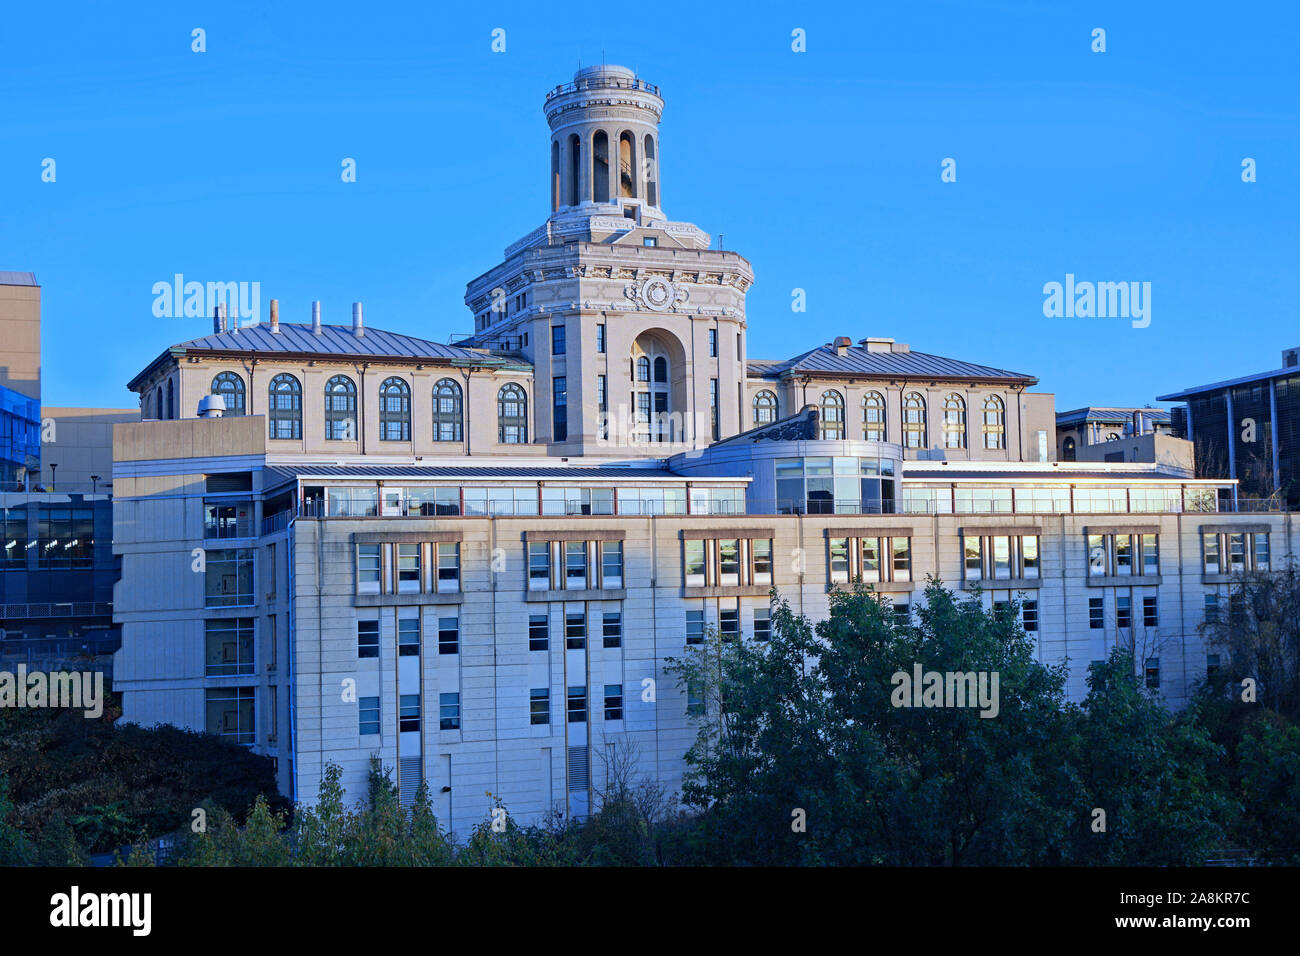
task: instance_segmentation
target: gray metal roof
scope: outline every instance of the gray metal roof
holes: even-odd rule
[[[900,352],[872,352],[860,346],[848,347],[842,356],[834,347],[822,345],[785,362],[771,364],[761,361],[749,362],[749,372],[753,376],[775,378],[787,372],[798,373],[802,372],[849,375],[928,377],[939,379],[996,379],[1037,382],[1034,376],[1002,369],[970,363],[918,351]]]
[[[1133,412],[1141,412],[1147,421],[1159,424],[1171,422],[1171,412],[1166,409],[1143,408],[1099,407],[1087,407],[1058,413],[1055,420],[1059,426],[1079,421],[1096,422],[1121,422],[1130,420]]]
[[[1265,382],[1278,378],[1287,378],[1300,376],[1300,368],[1294,367],[1288,367],[1266,372],[1258,373],[1216,383],[1188,388],[1179,392],[1156,397],[1158,401],[1180,401],[1196,396],[1237,386]]]
[[[362,337],[354,336],[351,326],[322,325],[320,335],[313,334],[311,325],[280,322],[280,333],[272,333],[268,322],[189,340],[173,347],[182,349],[245,352],[315,353],[337,355],[381,356],[473,361],[489,364],[502,364],[502,360],[490,355],[367,326]]]
[[[0,285],[23,286],[36,286],[37,284],[34,273],[30,272],[6,271],[0,271]]]

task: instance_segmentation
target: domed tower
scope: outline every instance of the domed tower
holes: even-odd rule
[[[465,301],[473,316],[474,331],[459,343],[518,358],[517,384],[527,393],[498,406],[524,412],[529,426],[485,435],[475,446],[479,454],[512,454],[511,439],[519,436],[557,456],[662,457],[707,445],[748,427],[745,346],[745,295],[754,277],[749,263],[737,253],[714,248],[709,234],[692,223],[668,220],[662,210],[659,125],[664,105],[658,89],[621,65],[580,68],[571,81],[547,92],[544,109],[549,128],[550,213],[543,224],[507,247],[502,262],[467,283]]]
[[[657,87],[638,78],[632,70],[621,66],[603,65],[580,68],[571,83],[560,85],[547,94],[544,111],[551,130],[550,153],[551,214],[594,206],[614,207],[644,222],[662,218],[659,173],[659,124],[664,104]]]

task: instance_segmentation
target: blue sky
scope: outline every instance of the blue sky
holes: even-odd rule
[[[926,351],[1036,374],[1062,410],[1086,404],[1142,404],[1175,389],[1279,366],[1281,348],[1300,344],[1295,307],[1300,151],[1300,15],[1293,4],[931,2],[926,4],[518,3],[138,3],[11,6],[0,35],[0,269],[34,271],[42,287],[46,405],[132,405],[124,383],[168,345],[205,333],[210,320],[154,318],[152,285],[182,272],[188,279],[261,282],[262,306],[278,297],[284,321],[309,321],[311,299],[322,299],[325,322],[348,322],[351,301],[365,302],[367,324],[440,340],[473,327],[463,301],[465,282],[497,263],[505,246],[542,223],[548,212],[545,92],[603,56],[660,85],[667,102],[660,141],[663,205],[670,218],[694,222],[750,259],[758,278],[747,300],[751,357],[783,358],[837,336],[889,336]],[[1069,273],[1081,280],[1151,282],[1151,325],[1139,329],[1123,318],[1044,318],[1042,286]],[[340,181],[342,158],[357,159],[357,183]],[[1256,159],[1258,182],[1241,182],[1242,158]],[[190,52],[193,28],[206,29],[207,53]],[[792,289],[806,290],[807,313],[791,314]],[[940,182],[943,158],[957,160],[957,182]],[[492,29],[506,29],[506,53],[490,52]],[[791,52],[793,28],[806,30],[807,53]],[[1095,27],[1106,29],[1106,53],[1090,51]],[[40,181],[44,158],[56,160],[56,182]]]

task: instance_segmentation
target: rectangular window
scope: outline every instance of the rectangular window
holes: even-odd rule
[[[685,554],[685,586],[689,587],[698,586],[704,586],[706,582],[705,569],[705,541],[698,539],[689,539],[684,542]]]
[[[1153,628],[1158,626],[1158,600],[1156,596],[1148,596],[1143,598],[1143,627]]]
[[[1229,600],[1229,621],[1234,624],[1239,624],[1245,621],[1246,615],[1246,607],[1244,595],[1241,592],[1231,593]]]
[[[549,624],[548,615],[531,615],[529,619],[529,651],[547,651],[549,647]]]
[[[717,542],[720,574],[719,584],[723,586],[734,586],[739,584],[740,558],[739,539],[722,539]]]
[[[1158,534],[1142,534],[1141,538],[1142,554],[1142,575],[1159,575],[1159,559]]]
[[[1089,598],[1089,625],[1090,629],[1104,629],[1104,599],[1100,597]]]
[[[702,644],[704,639],[704,611],[700,609],[686,610],[686,645]]]
[[[403,732],[420,731],[420,694],[404,694],[399,696],[399,731]]]
[[[1210,653],[1206,655],[1206,675],[1207,679],[1212,679],[1218,672],[1221,666],[1220,659],[1220,655],[1216,653]]]
[[[460,729],[461,723],[460,693],[440,693],[439,698],[439,724],[440,730],[447,731]]]
[[[550,704],[548,688],[532,688],[530,692],[530,725],[550,725]]]
[[[564,355],[566,350],[566,329],[565,325],[556,325],[551,328],[552,334],[552,355]]]
[[[603,647],[608,648],[621,648],[622,630],[621,611],[603,612]]]
[[[892,547],[892,580],[896,582],[911,581],[910,537],[892,537],[891,541]]]
[[[357,549],[357,584],[358,592],[379,592],[381,563],[380,556],[380,544],[372,545],[359,545]]]
[[[719,426],[718,385],[718,378],[710,378],[710,393],[709,397],[710,405],[712,436],[714,441],[719,440],[720,436]]]
[[[441,593],[457,592],[459,588],[459,544],[455,542],[437,544],[437,591]]]
[[[586,645],[586,619],[584,611],[566,611],[565,625],[566,648],[570,650],[584,649]]]
[[[1106,544],[1106,536],[1098,534],[1088,534],[1087,538],[1088,554],[1088,576],[1107,576],[1108,568],[1108,558]]]
[[[1120,575],[1132,575],[1134,571],[1132,544],[1132,535],[1122,534],[1114,536],[1115,559],[1116,573]]]
[[[358,699],[359,711],[359,735],[376,735],[380,733],[380,697],[362,697]]]
[[[585,686],[568,687],[567,705],[567,719],[569,723],[582,723],[587,721],[587,698]]]
[[[738,638],[740,633],[739,610],[734,608],[720,610],[719,625],[719,635],[721,640],[730,642]]]
[[[983,559],[982,538],[978,536],[967,536],[963,538],[964,554],[964,575],[966,581],[976,581],[983,578]]]
[[[1270,566],[1270,555],[1269,536],[1267,532],[1252,534],[1254,549],[1254,566],[1256,571],[1268,571]]]
[[[718,356],[718,334],[716,329],[708,329],[708,338],[709,356],[715,358]]]
[[[703,716],[706,712],[706,704],[701,687],[693,682],[688,682],[687,687],[687,716]]]
[[[1244,533],[1229,534],[1229,565],[1230,573],[1244,573],[1246,556],[1245,537]]]
[[[398,590],[404,592],[416,592],[420,590],[421,574],[420,562],[421,544],[397,544]]]
[[[604,323],[598,323],[596,326],[596,349],[597,353],[604,354],[606,351],[606,327]]]
[[[453,655],[459,653],[458,617],[438,617],[438,639],[440,655]]]
[[[363,620],[357,622],[357,655],[359,659],[379,657],[379,620]]]
[[[880,538],[873,538],[860,539],[861,576],[864,582],[876,582],[882,580],[881,571]]]
[[[1220,541],[1218,534],[1208,533],[1202,533],[1204,565],[1204,574],[1221,574]]]
[[[416,618],[403,618],[398,620],[398,656],[418,656],[420,643],[420,621]]]
[[[753,585],[770,585],[772,581],[772,539],[754,539],[750,543],[753,571]]]
[[[1160,687],[1160,663],[1159,658],[1153,657],[1146,660],[1145,675],[1146,687],[1154,689]]]
[[[910,604],[906,603],[895,603],[892,607],[895,625],[901,627],[907,627],[910,623]]]
[[[623,720],[623,700],[621,684],[607,684],[604,691],[605,699],[605,721]]]
[[[829,543],[830,565],[830,577],[832,582],[847,582],[849,578],[849,538],[830,538]]]
[[[210,619],[205,621],[206,659],[206,676],[211,677],[241,675],[250,675],[254,673],[254,623],[252,618]]]
[[[528,546],[528,561],[529,575],[528,584],[529,590],[550,590],[550,542],[533,542],[529,541]]]
[[[1027,535],[1020,538],[1022,566],[1022,578],[1027,579],[1036,579],[1040,578],[1039,536],[1035,535]]]
[[[555,442],[567,441],[567,376],[557,376],[552,379],[553,391],[552,409],[553,413],[553,428],[552,437]]]
[[[245,606],[254,604],[254,549],[241,548],[237,549],[210,549],[205,552],[205,607]]]
[[[770,608],[763,607],[759,607],[754,609],[754,639],[765,641],[771,639],[771,633],[772,625],[770,613]]]
[[[1116,596],[1116,607],[1117,627],[1122,628],[1132,628],[1131,599],[1126,596]]]
[[[587,545],[585,541],[569,541],[564,543],[565,557],[565,580],[567,589],[585,589],[587,585]]]
[[[601,554],[601,569],[602,587],[608,589],[617,589],[623,586],[623,543],[618,541],[607,541],[600,544]]]
[[[995,579],[1011,579],[1011,561],[1010,536],[991,536],[992,564]]]
[[[1023,629],[1027,632],[1038,632],[1038,608],[1036,600],[1027,600],[1022,603],[1022,613]]]

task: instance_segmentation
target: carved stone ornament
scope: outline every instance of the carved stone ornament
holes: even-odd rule
[[[660,276],[650,276],[637,283],[632,283],[625,287],[625,295],[635,303],[639,308],[655,312],[668,312],[676,306],[685,303],[690,295],[688,289]]]

